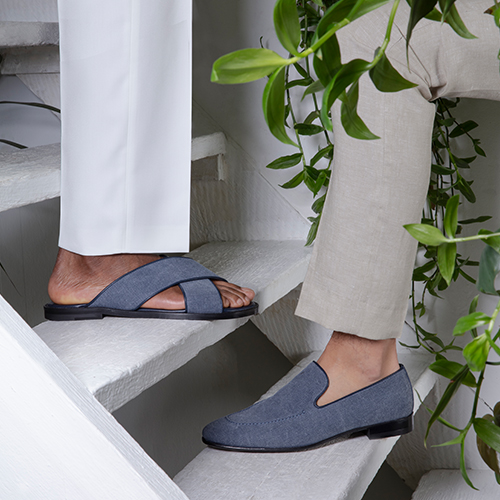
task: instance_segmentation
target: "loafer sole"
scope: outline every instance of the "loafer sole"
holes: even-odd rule
[[[413,413],[407,417],[370,426],[350,430],[313,444],[299,447],[277,448],[265,448],[243,447],[233,446],[212,442],[202,437],[202,441],[209,447],[226,451],[231,451],[255,453],[273,453],[296,452],[317,449],[341,440],[356,436],[365,435],[370,439],[378,439],[403,435],[413,430]]]

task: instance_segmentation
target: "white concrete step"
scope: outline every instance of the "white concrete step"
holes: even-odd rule
[[[35,328],[36,332],[66,365],[110,412],[115,410],[190,360],[206,347],[215,343],[246,322],[249,318],[209,322],[205,321],[170,321],[158,319],[139,319],[105,318],[101,320],[66,322],[45,322]],[[311,250],[305,248],[302,241],[272,241],[248,242],[209,243],[188,254],[193,258],[221,276],[233,282],[250,287],[256,291],[255,301],[260,304],[260,311],[264,310],[300,284],[304,278]]]
[[[0,24],[0,49],[11,48],[20,48],[40,46],[57,46],[59,43],[59,30],[58,23],[52,22],[26,22],[2,21]]]
[[[433,470],[424,475],[420,481],[418,486],[413,495],[411,500],[494,500],[500,498],[500,485],[495,481],[494,474],[491,470],[468,470],[467,472],[473,484],[480,491],[475,491],[465,483],[459,470]]]
[[[360,500],[362,496],[399,437],[388,438],[370,441],[366,436],[343,441],[311,451],[291,453],[263,454],[228,452],[208,448],[204,450],[173,479],[191,500],[316,500],[320,499],[337,500]],[[432,360],[428,356],[405,349],[400,355],[400,359],[407,369],[415,390],[424,398],[435,384],[437,377],[427,367]],[[299,364],[263,397],[269,397],[320,354],[314,353]],[[415,396],[415,412],[419,405],[419,399]]]
[[[0,153],[0,212],[10,209],[57,197],[60,193],[60,144],[53,144],[9,152]],[[226,140],[223,133],[219,132],[210,135],[194,138],[192,142],[192,159],[193,163],[206,158],[214,158],[213,162],[202,162],[193,164],[193,178],[218,180],[222,177],[220,156],[226,153]]]

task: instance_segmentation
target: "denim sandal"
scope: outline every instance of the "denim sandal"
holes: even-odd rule
[[[203,442],[211,447],[231,451],[258,452],[292,452],[313,449],[329,444],[340,439],[358,435],[367,435],[369,439],[374,439],[400,435],[411,431],[413,423],[413,390],[405,368],[401,365],[398,371],[379,381],[329,404],[318,407],[317,401],[326,390],[329,384],[328,376],[318,364],[313,362],[274,395],[253,405],[246,409],[219,419],[207,425],[203,431]]]
[[[140,318],[182,319],[187,320],[211,320],[237,318],[257,314],[258,304],[253,302],[245,307],[224,309],[221,295],[212,280],[228,281],[213,273],[197,262],[187,257],[166,257],[140,267],[120,277],[109,285],[90,302],[86,304],[68,305],[48,304],[44,307],[46,319],[64,321],[84,319],[101,319],[105,316]],[[183,293],[186,306],[184,310],[171,310],[140,308],[144,303],[162,291],[176,285],[180,287]]]

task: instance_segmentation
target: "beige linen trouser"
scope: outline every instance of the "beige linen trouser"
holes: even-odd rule
[[[449,26],[426,20],[417,25],[412,38],[409,54],[410,72],[406,60],[405,35],[409,9],[405,1],[401,2],[387,55],[398,71],[408,79],[418,84],[416,88],[392,94],[378,92],[367,76],[363,78],[360,84],[359,114],[379,140],[363,141],[350,138],[345,133],[340,122],[338,105],[333,111],[335,154],[332,178],[311,262],[298,305],[297,314],[331,329],[371,339],[396,338],[400,336],[407,308],[417,244],[403,228],[403,224],[420,222],[429,180],[431,160],[431,138],[435,109],[432,101],[440,97],[467,97],[500,100],[500,79],[497,55],[500,48],[500,37],[492,17],[483,13],[492,4],[492,0],[458,0],[457,7],[468,28],[479,39],[469,40],[458,37]],[[392,3],[360,19],[342,31],[339,37],[344,63],[353,58],[372,59],[374,51],[382,43],[390,9]]]

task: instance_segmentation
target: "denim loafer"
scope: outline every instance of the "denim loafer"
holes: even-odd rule
[[[338,439],[365,433],[370,439],[374,439],[404,434],[412,430],[413,400],[413,390],[405,368],[401,365],[398,371],[375,383],[329,404],[322,406],[317,406],[317,401],[326,390],[329,384],[328,376],[317,363],[313,362],[285,386],[272,396],[255,404],[248,408],[219,419],[206,426],[203,431],[203,442],[214,448],[235,451],[262,452],[279,452],[298,451],[316,448]]]

